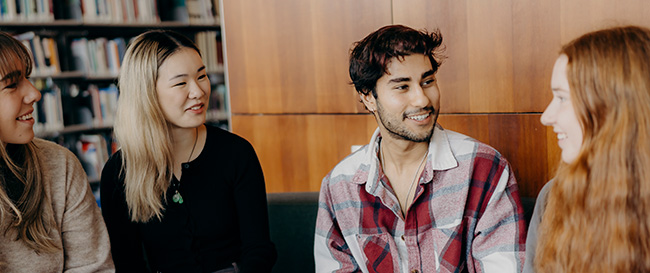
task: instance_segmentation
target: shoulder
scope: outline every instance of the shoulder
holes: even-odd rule
[[[115,173],[121,169],[122,163],[122,158],[121,154],[122,150],[120,149],[119,149],[109,157],[106,163],[104,164],[102,172],[102,177],[106,173]]]
[[[371,167],[371,162],[369,159],[371,151],[370,145],[365,145],[360,148],[337,163],[327,175],[323,181],[331,184],[335,184],[339,181],[346,181],[360,183],[367,181]]]
[[[37,138],[34,138],[33,142],[37,148],[37,152],[39,156],[39,160],[44,175],[56,177],[59,176],[67,176],[66,173],[77,173],[85,175],[85,174],[77,157],[68,149],[51,141]]]
[[[42,174],[44,184],[49,188],[55,212],[59,213],[64,210],[63,206],[70,195],[75,197],[80,194],[84,194],[88,186],[88,179],[86,174],[78,159],[70,150],[51,141],[35,138],[33,143],[38,147],[39,158]]]
[[[535,207],[540,209],[542,211],[544,210],[548,199],[548,196],[555,182],[555,179],[553,179],[546,183],[540,191],[537,197]]]
[[[51,141],[38,138],[34,138],[33,142],[37,147],[40,154],[45,158],[41,159],[46,162],[55,162],[60,161],[61,158],[70,159],[76,159],[75,155],[69,150],[62,146]]]
[[[211,143],[217,143],[220,148],[229,147],[234,147],[238,148],[245,147],[252,147],[249,141],[238,135],[218,127],[211,125],[206,125],[207,135],[207,140]]]
[[[444,131],[447,135],[452,150],[457,151],[463,153],[485,153],[501,157],[501,155],[496,149],[489,145],[466,135],[453,131],[444,129]]]
[[[220,162],[226,166],[238,165],[244,162],[258,161],[256,153],[251,143],[247,140],[240,136],[220,128],[214,126],[206,125],[207,133],[206,143],[201,153],[200,159],[201,158],[208,161],[212,164],[216,162]]]
[[[455,156],[461,161],[461,159],[472,159],[481,158],[498,161],[508,165],[507,159],[495,148],[487,144],[466,135],[453,131],[444,129],[448,139],[451,148]]]

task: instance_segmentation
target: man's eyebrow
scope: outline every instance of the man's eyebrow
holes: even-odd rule
[[[390,79],[389,82],[390,83],[395,83],[406,82],[411,81],[411,78],[409,77],[401,77],[399,78]]]
[[[1,80],[0,78],[0,81],[6,81],[6,80],[15,78],[19,77],[22,73],[21,71],[17,70],[7,73]]]
[[[432,70],[430,70],[422,74],[422,78],[424,78],[432,75],[436,73],[436,70],[435,72],[432,68]]]

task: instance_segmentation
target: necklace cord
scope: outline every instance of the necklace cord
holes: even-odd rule
[[[198,126],[196,129],[195,139],[191,152],[187,161],[188,162],[190,162],[191,158],[193,154],[193,152],[196,146],[198,138]]]
[[[175,183],[173,183],[174,179],[172,179],[172,186],[175,187],[175,192],[173,196],[172,195],[172,200],[174,203],[183,204],[183,198],[179,191],[180,184],[180,180]],[[186,164],[189,163],[193,154],[194,149],[195,149],[198,138],[198,126],[196,129],[195,140],[191,151]]]
[[[419,173],[420,170],[428,154],[428,149],[427,149],[423,157],[416,170],[408,191],[406,197],[407,203],[412,190]],[[381,164],[382,170],[385,174],[385,172],[384,161],[385,163],[383,149],[380,142],[380,150]],[[407,207],[411,205],[414,201],[414,200],[411,200],[411,204],[410,202]],[[414,199],[414,195],[413,198]]]

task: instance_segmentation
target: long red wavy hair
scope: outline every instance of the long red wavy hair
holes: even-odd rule
[[[539,230],[539,238],[535,260],[536,272],[650,272],[650,30],[639,27],[630,26],[602,30],[585,34],[563,47],[561,53],[568,56],[567,75],[572,103],[583,130],[583,143],[576,161],[559,166],[555,183],[549,193],[547,206]]]

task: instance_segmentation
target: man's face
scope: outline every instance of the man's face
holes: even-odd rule
[[[422,54],[415,54],[404,57],[402,61],[396,58],[392,59],[387,68],[388,72],[379,79],[376,84],[377,99],[373,97],[371,93],[367,95],[361,95],[362,100],[368,109],[376,110],[379,126],[383,136],[401,140],[416,142],[426,142],[430,140],[439,112],[440,95],[436,80],[434,71],[428,57]]]

